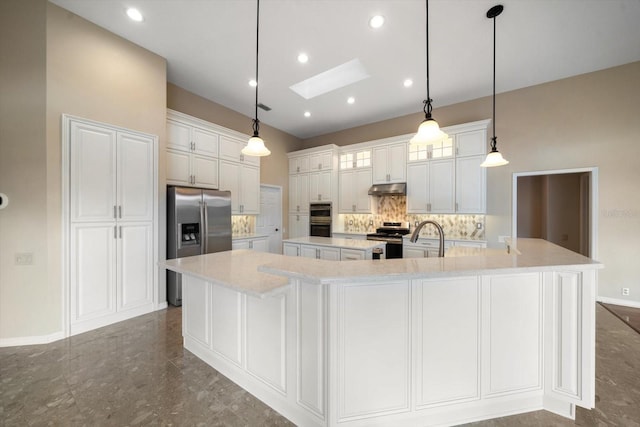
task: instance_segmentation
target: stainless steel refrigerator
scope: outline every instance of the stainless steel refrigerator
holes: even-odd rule
[[[231,193],[227,191],[182,187],[168,187],[167,192],[167,259],[171,259],[230,250],[232,249],[231,213]],[[180,307],[182,299],[181,275],[167,270],[167,299],[170,304]]]

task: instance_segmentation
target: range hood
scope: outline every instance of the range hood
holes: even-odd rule
[[[406,195],[406,183],[393,183],[391,184],[378,184],[371,186],[368,192],[369,195],[377,196],[390,195]]]

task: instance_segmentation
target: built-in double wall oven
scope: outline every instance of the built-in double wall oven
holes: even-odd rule
[[[331,203],[310,203],[310,218],[309,223],[310,225],[309,236],[331,237],[332,221],[332,214]]]

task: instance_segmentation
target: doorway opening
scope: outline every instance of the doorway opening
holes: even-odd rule
[[[597,258],[597,198],[598,168],[590,168],[514,173],[513,178],[513,199],[512,236],[521,237],[541,238],[591,258]]]

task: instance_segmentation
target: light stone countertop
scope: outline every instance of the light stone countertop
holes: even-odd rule
[[[159,265],[175,272],[189,275],[255,296],[264,296],[277,291],[288,285],[289,281],[288,277],[280,275],[275,275],[259,272],[257,267],[279,261],[285,256],[281,255],[244,249],[240,249],[180,258],[162,261]],[[294,257],[285,257],[291,259]]]
[[[541,239],[517,239],[516,244],[520,254],[502,252],[495,249],[461,248],[443,258],[412,258],[408,259],[331,261],[243,250],[228,251],[164,261],[158,264],[170,270],[193,276],[253,295],[264,296],[275,293],[287,286],[290,279],[298,279],[317,284],[367,282],[437,278],[487,274],[520,273],[528,271],[551,271],[560,269],[575,269],[579,270],[604,268],[601,263]]]
[[[311,245],[334,247],[349,249],[367,250],[377,247],[383,247],[387,244],[381,241],[363,240],[340,238],[335,238],[309,236],[284,240],[283,243],[287,243]]]
[[[241,240],[259,238],[268,237],[268,235],[266,234],[259,234],[252,233],[248,234],[244,234],[232,235],[232,240]]]

